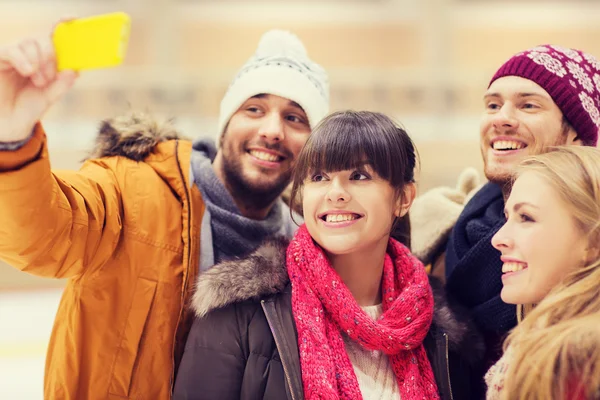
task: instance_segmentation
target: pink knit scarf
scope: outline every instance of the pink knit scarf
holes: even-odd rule
[[[346,286],[331,265],[320,247],[315,244],[304,225],[299,230],[287,249],[287,267],[292,285],[292,310],[297,329],[302,377],[305,399],[362,399],[357,379],[343,342],[342,331],[365,349],[383,351],[389,358],[396,377],[402,400],[425,399],[439,399],[433,372],[422,343],[429,329],[433,314],[433,296],[424,267],[410,252],[406,247],[394,239],[390,239],[384,263],[382,283],[383,315],[375,322],[359,306]]]

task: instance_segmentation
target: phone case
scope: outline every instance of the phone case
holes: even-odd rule
[[[69,69],[76,71],[116,66],[122,63],[126,54],[130,31],[130,18],[126,13],[118,12],[68,21],[58,24],[54,32],[53,37],[58,71]]]

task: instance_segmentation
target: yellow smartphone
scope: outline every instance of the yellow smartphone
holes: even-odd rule
[[[130,18],[126,13],[120,12],[113,13],[72,20],[60,23],[56,27],[53,34],[53,45],[54,43],[58,71],[69,69],[77,71],[88,69],[95,69],[116,66],[122,63],[126,54],[131,25]]]

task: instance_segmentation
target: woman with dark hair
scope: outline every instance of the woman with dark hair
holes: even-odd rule
[[[291,201],[301,203],[305,221],[290,243],[274,240],[266,243],[246,259],[226,262],[213,267],[198,278],[193,307],[197,316],[189,336],[175,385],[174,399],[322,399],[470,399],[469,369],[481,353],[480,342],[466,319],[459,320],[446,303],[439,287],[433,291],[423,266],[408,250],[408,212],[415,195],[414,172],[417,160],[413,143],[405,131],[380,113],[347,111],[329,115],[313,132],[299,156],[294,174]],[[403,243],[391,237],[392,232],[402,239]]]

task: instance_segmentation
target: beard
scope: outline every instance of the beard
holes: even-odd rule
[[[508,168],[504,168],[500,171],[490,170],[488,166],[488,162],[486,157],[484,154],[484,173],[487,179],[487,180],[500,186],[505,190],[510,190],[510,186],[512,186],[515,172],[522,161],[529,157],[541,154],[548,152],[551,147],[567,145],[568,139],[568,132],[569,126],[562,125],[559,137],[558,135],[553,142],[539,143],[517,161],[510,165],[508,172]]]
[[[498,173],[485,169],[484,174],[487,180],[492,183],[496,184],[503,187],[510,185],[514,172],[502,173]]]
[[[250,209],[260,210],[269,207],[283,192],[291,180],[292,168],[282,172],[274,179],[263,180],[257,179],[251,180],[244,172],[244,168],[241,162],[241,157],[235,155],[234,151],[223,151],[223,174],[227,186],[233,197],[240,200]],[[286,159],[291,159],[293,156],[288,150],[279,145],[270,145],[262,142],[260,146],[268,149],[275,150],[286,155]],[[244,152],[247,147],[247,142],[240,146],[240,152]]]

